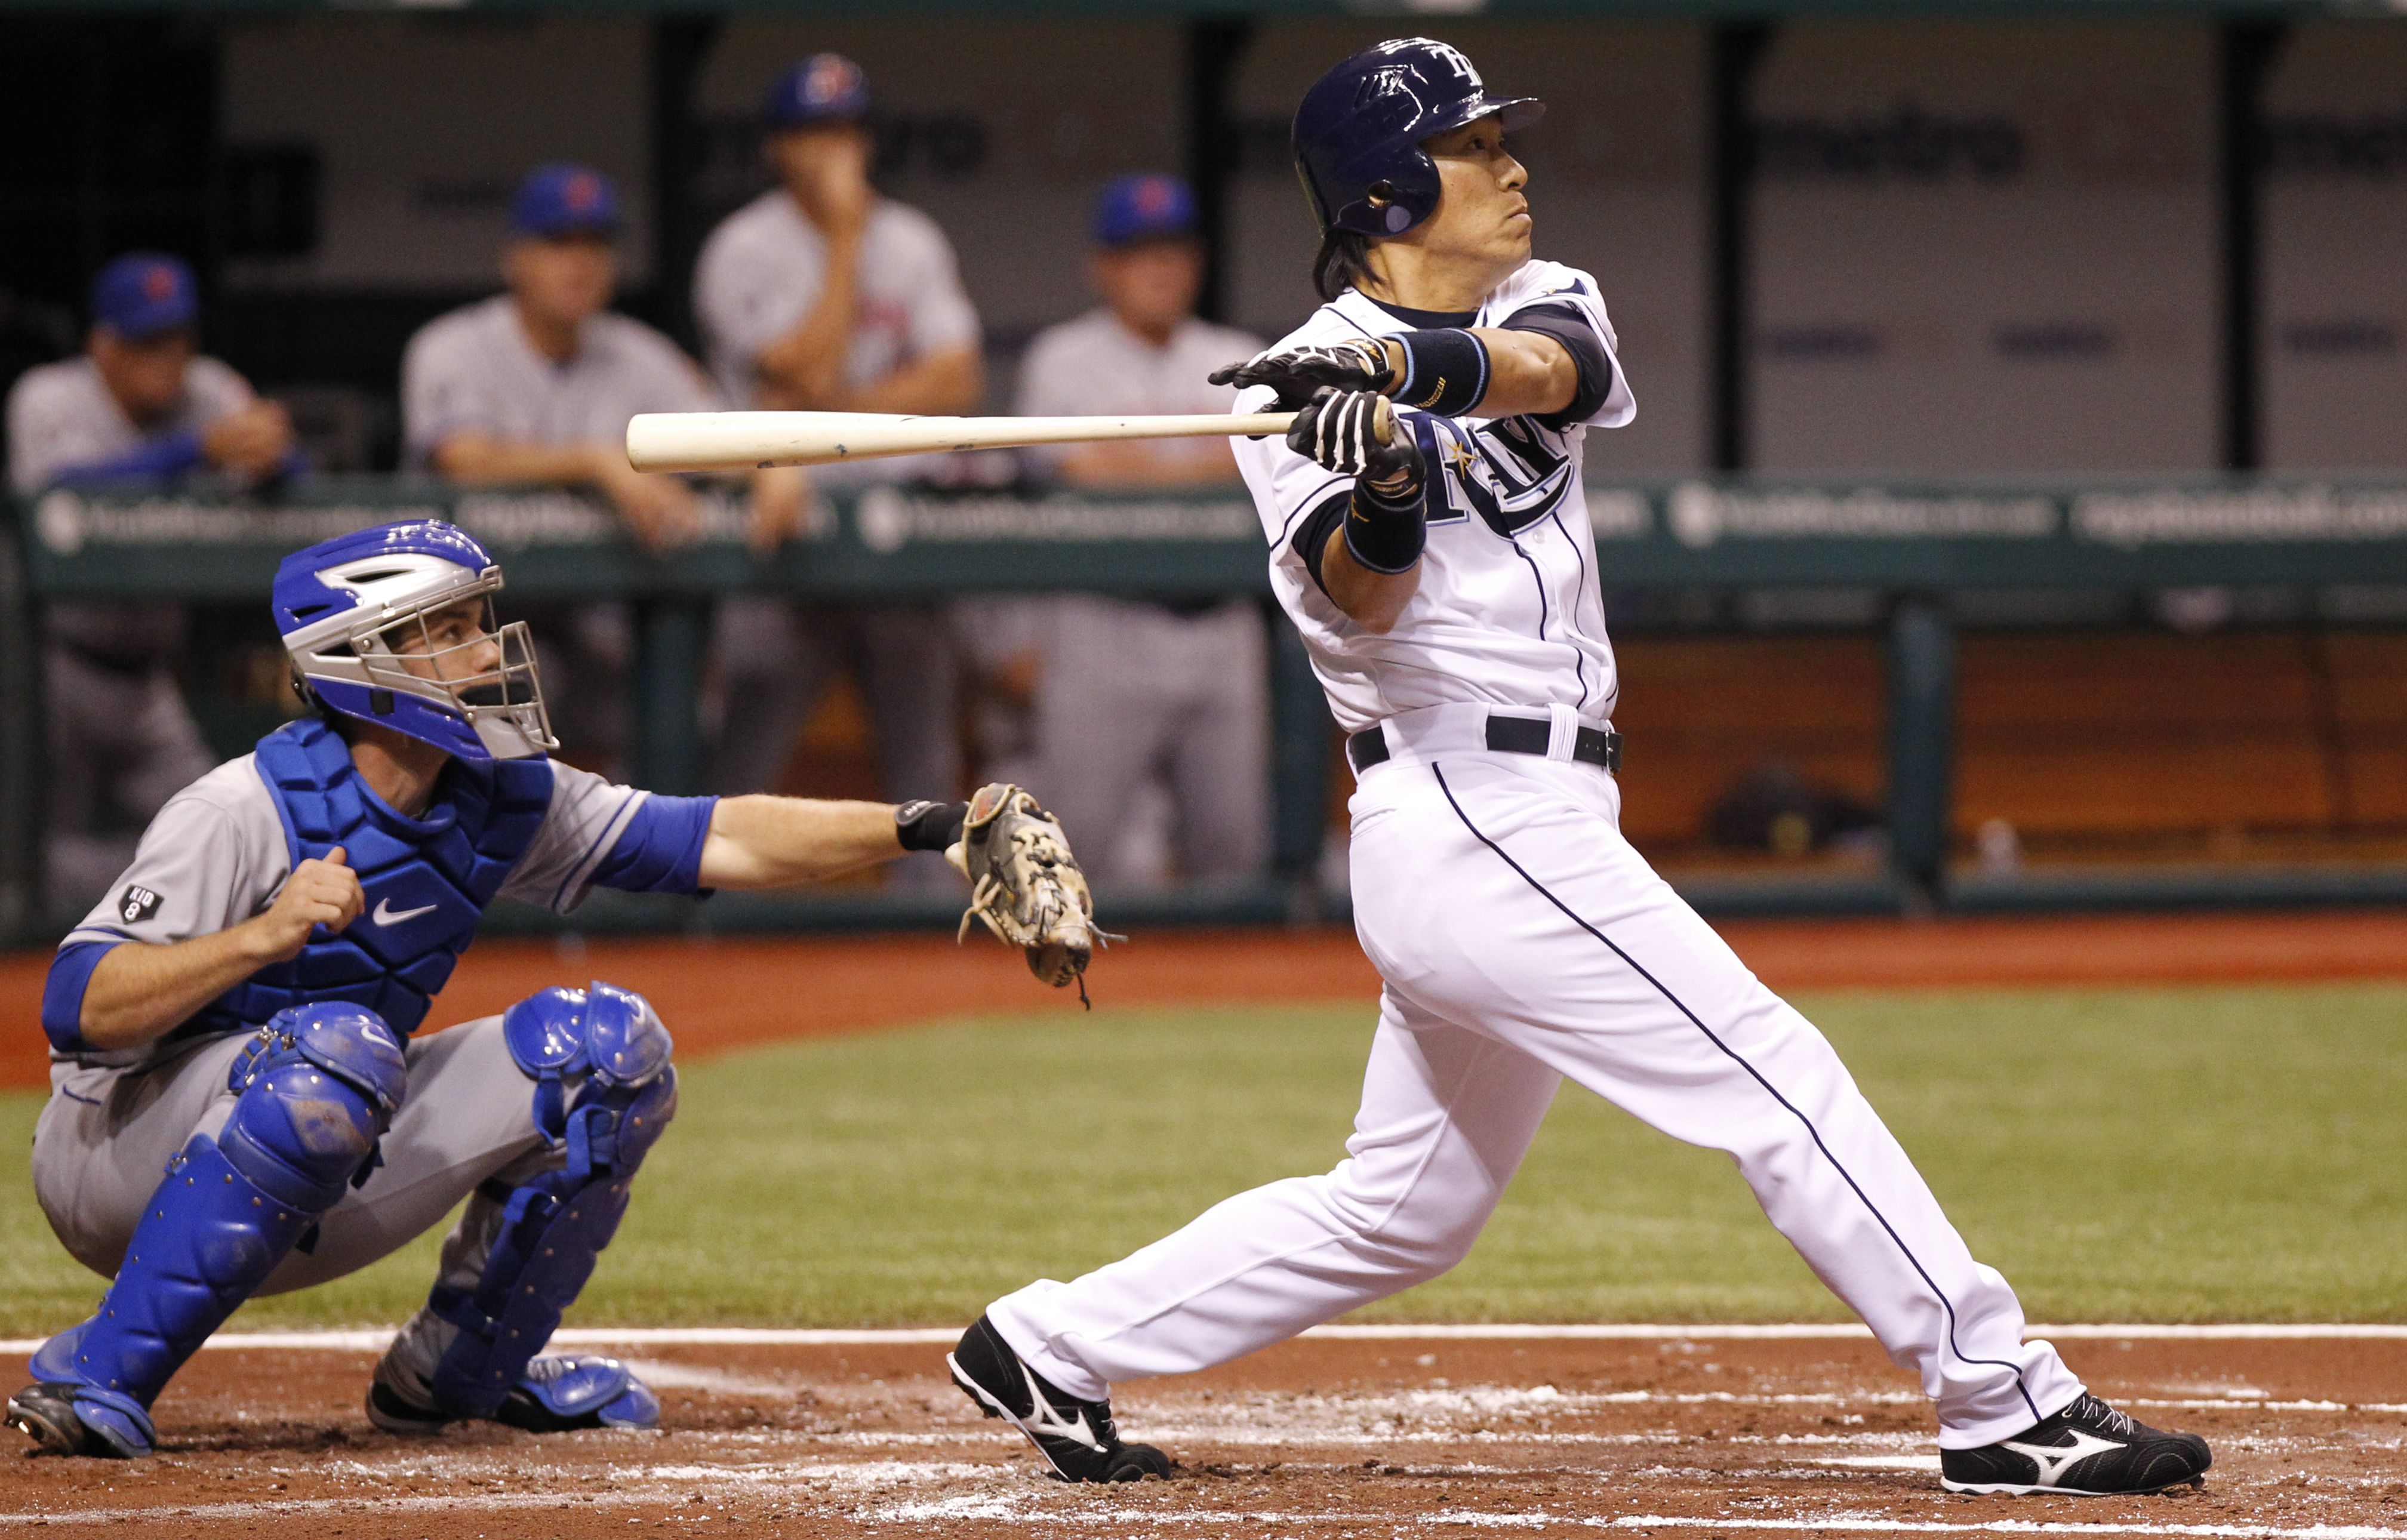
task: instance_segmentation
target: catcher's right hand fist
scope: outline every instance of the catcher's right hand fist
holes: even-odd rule
[[[1300,411],[1285,435],[1288,447],[1332,472],[1364,478],[1380,490],[1389,492],[1417,486],[1425,471],[1413,435],[1397,421],[1388,400],[1373,392],[1322,389]]]
[[[1247,387],[1266,384],[1276,391],[1279,409],[1296,409],[1323,387],[1347,391],[1381,392],[1393,386],[1396,373],[1382,344],[1360,338],[1327,345],[1264,351],[1244,362],[1218,369],[1207,377],[1211,384]]]
[[[973,891],[956,939],[965,937],[973,920],[981,922],[1001,941],[1021,947],[1033,976],[1057,988],[1077,981],[1084,1001],[1083,975],[1101,934],[1093,925],[1090,891],[1057,819],[1017,785],[994,783],[978,789],[969,803],[960,841],[946,850],[947,860],[971,880]]]

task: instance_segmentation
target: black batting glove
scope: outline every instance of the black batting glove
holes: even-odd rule
[[[1358,338],[1330,345],[1267,350],[1241,363],[1223,367],[1206,377],[1211,384],[1245,387],[1266,385],[1276,390],[1278,409],[1300,409],[1319,390],[1327,388],[1342,391],[1381,392],[1392,388],[1396,377],[1381,343]]]
[[[1403,498],[1418,492],[1427,472],[1413,435],[1393,414],[1384,397],[1368,391],[1345,391],[1324,387],[1313,394],[1288,430],[1285,440],[1290,449],[1336,474],[1354,476],[1388,499]]]

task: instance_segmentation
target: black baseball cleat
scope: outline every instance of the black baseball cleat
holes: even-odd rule
[[[2015,1437],[1976,1448],[1942,1450],[1942,1485],[1947,1491],[1962,1493],[2132,1495],[2200,1483],[2213,1460],[2208,1446],[2200,1435],[2153,1430],[2086,1391],[2068,1406]]]
[[[983,1316],[964,1334],[947,1362],[955,1383],[978,1405],[988,1418],[1001,1418],[1023,1434],[1049,1464],[1057,1478],[1073,1482],[1120,1482],[1169,1476],[1173,1465],[1162,1450],[1147,1444],[1123,1442],[1117,1433],[1108,1402],[1080,1400],[1059,1390],[1026,1365]]]

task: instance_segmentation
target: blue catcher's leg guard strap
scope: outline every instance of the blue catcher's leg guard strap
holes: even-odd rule
[[[104,1411],[123,1398],[137,1411],[148,1407],[175,1371],[264,1279],[367,1163],[406,1082],[399,1044],[372,1014],[354,1006],[310,1007],[281,1013],[235,1063],[230,1080],[240,1092],[218,1139],[197,1134],[176,1157],[135,1227],[125,1259],[93,1319],[46,1344],[30,1364],[37,1381],[82,1387]]]
[[[534,1080],[537,1123],[565,1158],[565,1168],[538,1176],[506,1193],[499,1232],[473,1289],[439,1284],[430,1294],[429,1309],[459,1329],[432,1375],[431,1391],[440,1411],[458,1418],[496,1418],[586,1282],[625,1213],[632,1176],[676,1111],[677,1091],[668,1034],[646,1002],[630,992],[596,982],[590,991],[548,990],[511,1008],[504,1022],[513,1058]]]

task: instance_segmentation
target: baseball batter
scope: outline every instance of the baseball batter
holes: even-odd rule
[[[952,1355],[955,1379],[982,1407],[1022,1430],[1065,1478],[1126,1480],[1166,1468],[1161,1451],[1118,1438],[1106,1399],[1113,1383],[1218,1364],[1441,1274],[1464,1257],[1567,1077],[1677,1138],[1730,1153],[1771,1220],[1937,1404],[1944,1482],[1951,1490],[2128,1493],[2199,1480],[2211,1460],[2202,1439],[2147,1429],[2087,1393],[2047,1342],[2025,1342],[2022,1307],[2001,1276],[1976,1261],[1820,1033],[1770,991],[1620,836],[1615,660],[1606,640],[1581,480],[1584,431],[1627,423],[1635,409],[1594,278],[1533,257],[1526,175],[1503,137],[1540,116],[1538,101],[1490,97],[1466,57],[1442,43],[1404,38],[1348,57],[1308,91],[1294,120],[1293,150],[1324,235],[1315,278],[1328,303],[1276,348],[1218,376],[1249,388],[1236,409],[1303,408],[1289,438],[1238,446],[1272,547],[1271,574],[1348,736],[1354,768],[1352,877],[1359,937],[1386,986],[1348,1157],[1325,1175],[1281,1181],[1221,1203],[1173,1235],[1068,1284],[1045,1279],[996,1302]]]
[[[154,1448],[150,1404],[178,1367],[245,1298],[318,1284],[370,1264],[468,1204],[442,1249],[436,1285],[376,1368],[366,1409],[379,1428],[411,1434],[485,1419],[537,1432],[652,1426],[658,1401],[621,1363],[594,1355],[536,1357],[620,1225],[633,1178],[677,1109],[670,1034],[642,996],[606,983],[545,990],[495,1016],[413,1038],[491,902],[504,895],[568,912],[594,887],[672,892],[786,885],[924,849],[947,850],[978,881],[978,914],[1053,983],[1068,983],[1087,960],[1085,891],[1057,827],[1015,787],[987,787],[976,805],[656,797],[556,762],[527,626],[491,622],[501,570],[471,536],[450,524],[420,520],[336,537],[285,559],[271,603],[301,692],[318,710],[196,780],[159,812],[116,891],[63,941],[50,972],[41,1016],[53,1050],[52,1097],[38,1121],[33,1159],[36,1196],[67,1250],[112,1281],[93,1317],[49,1340],[32,1358],[34,1384],[9,1400],[7,1419],[56,1453],[129,1459]]]

